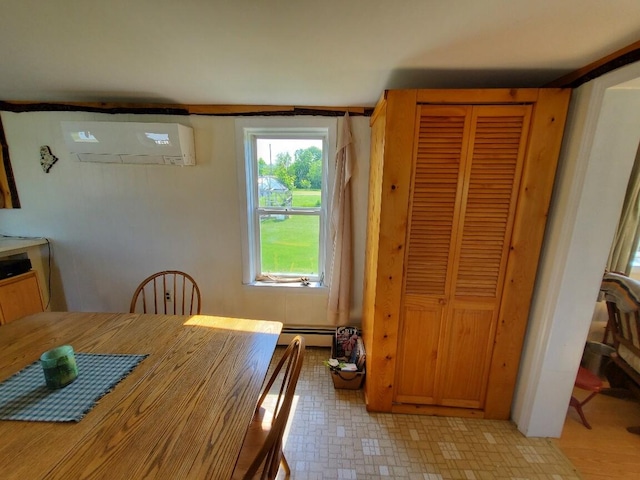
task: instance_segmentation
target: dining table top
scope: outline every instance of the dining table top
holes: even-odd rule
[[[59,345],[71,344],[76,352],[114,354],[144,354],[148,355],[133,371],[100,400],[79,422],[0,421],[0,478],[5,479],[36,480],[41,479],[226,479],[231,477],[248,426],[252,417],[282,326],[279,322],[201,315],[187,316],[117,313],[45,312],[29,316],[0,328],[0,382],[37,361],[43,352]]]

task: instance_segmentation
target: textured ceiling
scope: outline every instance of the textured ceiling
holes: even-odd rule
[[[640,39],[640,0],[251,0],[0,0],[0,100],[161,102],[165,103],[348,106],[373,106],[385,88],[428,88],[529,87],[541,86]]]

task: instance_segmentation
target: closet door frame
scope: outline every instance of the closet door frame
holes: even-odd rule
[[[387,90],[372,115],[372,128],[377,131],[377,151],[372,147],[371,177],[377,177],[378,187],[370,195],[369,220],[376,216],[374,228],[368,227],[367,255],[371,255],[365,273],[365,298],[363,312],[363,328],[368,357],[368,377],[365,386],[365,399],[368,411],[384,411],[472,416],[499,419],[509,418],[541,246],[570,96],[570,89],[481,89],[473,90]],[[400,327],[403,265],[411,181],[411,163],[417,104],[457,104],[476,105],[525,103],[533,105],[528,144],[523,167],[520,194],[516,209],[504,283],[504,289],[497,320],[494,346],[490,363],[485,404],[483,410],[428,407],[422,408],[416,405],[393,405],[393,396]]]

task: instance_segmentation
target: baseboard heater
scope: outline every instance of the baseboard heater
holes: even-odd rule
[[[283,345],[289,343],[294,336],[299,335],[304,337],[307,346],[326,347],[330,347],[335,333],[335,327],[315,327],[295,326],[283,327],[278,343]]]

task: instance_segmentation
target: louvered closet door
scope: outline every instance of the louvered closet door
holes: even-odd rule
[[[500,300],[530,116],[530,106],[490,106],[456,107],[422,106],[419,110],[419,129],[416,142],[413,189],[405,266],[402,325],[395,401],[482,409]]]
[[[430,404],[436,403],[436,381],[439,345],[448,296],[448,278],[454,259],[452,245],[461,202],[464,176],[464,161],[468,147],[468,133],[470,129],[472,107],[423,107],[418,109],[418,115],[414,154],[414,166],[404,278],[404,289],[395,386],[395,402]]]

